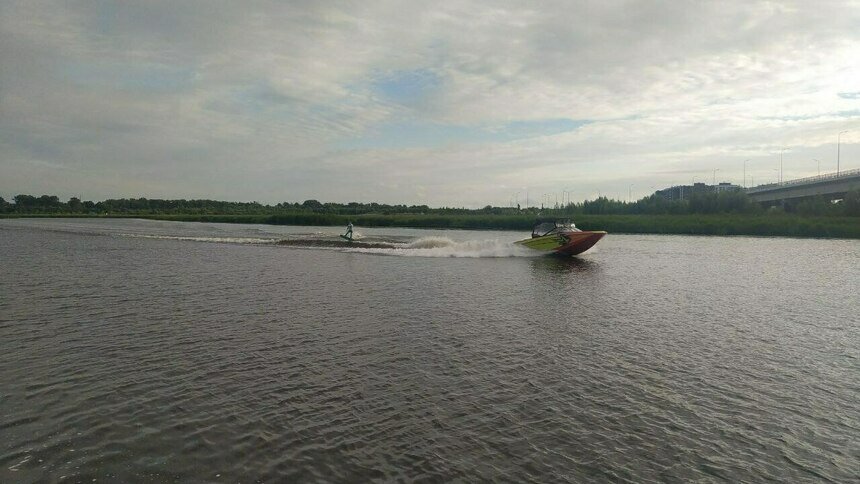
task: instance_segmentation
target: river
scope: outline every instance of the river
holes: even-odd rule
[[[860,477],[860,241],[780,238],[608,235],[596,247],[577,258],[538,257],[510,243],[526,233],[355,228],[366,246],[336,244],[338,228],[182,223],[126,219],[0,219],[0,482],[62,481],[75,482],[477,481],[556,482],[567,481],[855,481]]]

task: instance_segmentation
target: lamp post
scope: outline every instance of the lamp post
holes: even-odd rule
[[[846,130],[839,132],[837,136],[837,178],[839,177],[840,169],[840,140],[841,134],[845,133],[848,131]]]
[[[816,159],[813,159],[813,161],[816,161],[818,166],[818,176],[820,179],[820,160]]]
[[[714,187],[714,191],[716,192],[716,172],[719,171],[719,168],[715,168],[713,171],[713,178],[712,183]]]
[[[783,147],[780,151],[780,159],[779,180],[779,184],[782,184],[783,180],[783,155],[784,151],[789,150],[790,152],[791,148]]]
[[[746,178],[747,180],[746,173],[746,163],[751,160],[747,159],[743,161],[743,186],[745,190],[746,188]]]

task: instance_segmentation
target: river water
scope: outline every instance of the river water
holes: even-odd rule
[[[365,245],[342,246],[336,228],[255,226],[124,220],[20,220],[0,220],[0,482],[62,481],[91,482],[471,481],[486,480],[550,482],[573,481],[854,481],[860,479],[860,241],[771,238],[610,235],[579,258],[537,257],[510,244],[524,233],[356,228]]]

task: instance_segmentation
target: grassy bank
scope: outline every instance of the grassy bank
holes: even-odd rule
[[[811,217],[792,214],[777,213],[762,215],[724,214],[706,215],[574,215],[573,219],[583,230],[605,230],[612,233],[779,236],[800,237],[860,238],[860,219],[853,217]],[[377,214],[345,215],[305,212],[271,215],[176,215],[139,214],[103,215],[97,217],[144,218],[148,219],[178,221],[289,225],[344,226],[349,221],[360,227],[407,227],[420,228],[530,230],[535,218],[534,214],[506,215],[478,214],[466,215],[398,214]],[[29,215],[49,218],[65,215]],[[76,218],[82,215],[68,215]]]

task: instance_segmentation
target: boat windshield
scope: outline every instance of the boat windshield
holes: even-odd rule
[[[580,230],[572,223],[567,221],[563,222],[554,221],[556,222],[538,222],[533,228],[532,237],[539,237],[562,231],[568,232],[570,231],[579,232]]]
[[[533,227],[532,236],[535,237],[543,236],[548,234],[556,229],[556,224],[552,222],[547,222],[543,223],[539,223]]]

